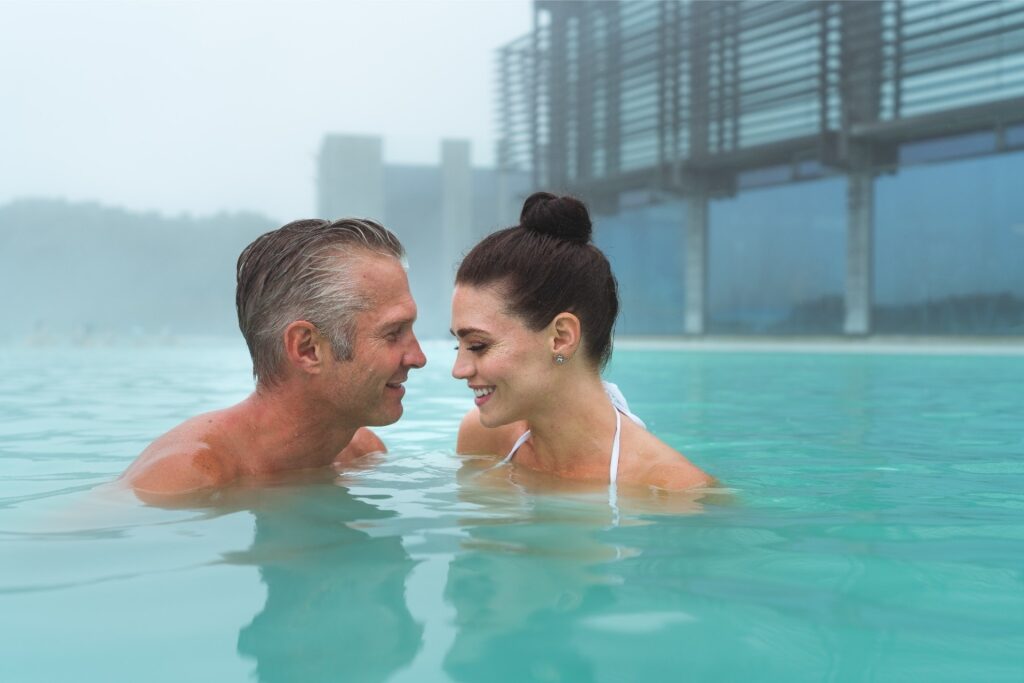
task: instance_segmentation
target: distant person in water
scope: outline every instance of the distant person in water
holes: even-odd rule
[[[568,479],[679,490],[710,485],[715,480],[646,430],[615,386],[601,381],[601,372],[612,354],[612,331],[618,311],[617,285],[605,255],[591,242],[591,221],[586,207],[577,199],[536,192],[524,204],[519,225],[490,234],[467,254],[458,269],[452,307],[452,331],[459,343],[452,375],[467,382],[477,405],[462,419],[456,450],[461,454],[492,455],[514,465]]]
[[[404,384],[410,369],[423,367],[426,360],[412,329],[417,313],[403,265],[404,249],[394,234],[370,220],[345,219],[336,221],[299,220],[265,234],[246,247],[238,259],[236,301],[239,324],[252,357],[256,391],[237,405],[191,418],[151,443],[121,477],[140,494],[181,494],[222,486],[244,477],[348,463],[368,453],[385,450],[383,442],[365,426],[393,424],[403,413]]]

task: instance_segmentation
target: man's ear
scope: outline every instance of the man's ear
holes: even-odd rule
[[[581,339],[581,324],[579,320],[574,314],[567,312],[562,312],[555,317],[549,327],[552,334],[552,354],[561,355],[567,359],[572,358],[577,352]]]
[[[302,320],[298,320],[289,324],[284,331],[284,342],[285,356],[290,364],[308,373],[315,374],[320,373],[325,358],[325,354],[330,352],[326,339],[312,323]]]

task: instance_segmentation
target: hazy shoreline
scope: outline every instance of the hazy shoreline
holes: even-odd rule
[[[784,337],[745,336],[741,337],[708,335],[703,337],[674,337],[625,336],[615,338],[616,349],[631,350],[672,350],[702,352],[768,352],[840,354],[969,355],[999,355],[1024,356],[1024,337],[911,336],[884,335],[850,338],[838,336],[802,336]]]
[[[701,337],[620,335],[615,338],[615,349],[622,350],[682,351],[699,353],[769,353],[939,355],[959,355],[1024,356],[1024,337],[909,336],[889,335],[849,338],[838,336],[797,336],[783,337],[710,335]],[[0,337],[0,348],[81,348],[170,347],[197,348],[207,346],[236,346],[243,351],[246,345],[240,335],[176,334],[172,332],[133,334],[102,333],[86,338],[54,334],[44,339]],[[425,338],[421,341],[432,346],[449,345],[451,340],[437,338]]]

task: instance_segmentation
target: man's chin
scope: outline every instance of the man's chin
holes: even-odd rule
[[[404,407],[399,403],[396,408],[392,408],[377,414],[373,416],[366,426],[385,426],[396,423],[402,416],[404,412]]]

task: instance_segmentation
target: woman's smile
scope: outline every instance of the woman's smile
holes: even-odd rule
[[[481,406],[488,401],[495,390],[495,386],[471,387],[470,387],[474,393],[475,399],[475,403],[478,407]]]

